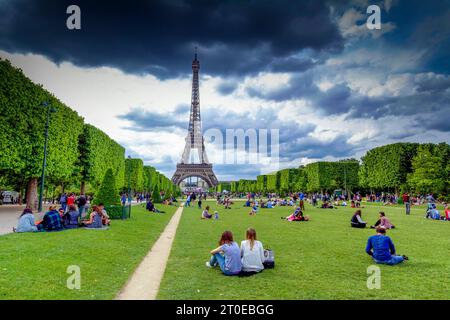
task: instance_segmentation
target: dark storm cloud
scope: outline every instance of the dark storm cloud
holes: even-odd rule
[[[221,83],[215,89],[222,95],[228,95],[232,93],[236,90],[238,86],[237,82],[226,81]]]
[[[244,74],[267,70],[304,70],[314,65],[311,59],[297,56],[303,50],[312,50],[317,53],[341,48],[343,44],[338,29],[330,19],[329,10],[325,2],[312,0],[298,1],[221,1],[217,0],[199,1],[180,0],[162,1],[147,1],[143,0],[127,1],[49,0],[35,1],[17,0],[13,2],[0,2],[0,48],[12,52],[29,52],[43,54],[56,62],[69,61],[81,66],[113,66],[131,73],[151,73],[161,77],[173,77],[190,72],[189,64],[195,44],[199,46],[200,59],[207,73],[215,75]],[[66,28],[66,8],[73,4],[80,5],[82,16],[82,30],[72,32]]]
[[[343,134],[339,134],[328,140],[320,140],[314,137],[308,136],[304,136],[294,140],[289,143],[285,143],[280,146],[280,155],[287,159],[294,159],[300,157],[304,157],[314,159],[320,159],[328,156],[340,158],[352,156],[358,148],[355,145],[348,143],[349,136]]]

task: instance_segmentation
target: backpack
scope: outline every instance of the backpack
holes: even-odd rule
[[[273,251],[269,249],[265,249],[264,251],[264,255],[265,259],[263,263],[264,268],[267,269],[271,269],[275,267],[274,254],[274,252]]]

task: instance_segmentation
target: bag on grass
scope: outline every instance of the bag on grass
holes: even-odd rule
[[[273,251],[269,249],[265,249],[264,251],[264,255],[265,259],[263,263],[263,265],[265,269],[269,269],[274,268],[275,264],[274,257],[274,253]]]

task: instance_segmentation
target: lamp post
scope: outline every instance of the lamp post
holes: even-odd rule
[[[131,199],[132,201],[131,192],[131,156],[128,156],[128,191],[128,199],[129,205],[128,216],[130,219],[131,215]]]
[[[45,175],[46,163],[47,155],[48,133],[49,125],[50,113],[52,113],[56,112],[56,109],[50,106],[49,102],[44,102],[43,101],[42,106],[47,108],[47,114],[45,128],[45,134],[44,151],[44,155],[42,169],[39,198],[38,208],[38,212],[42,212],[42,208],[43,196],[45,180]]]

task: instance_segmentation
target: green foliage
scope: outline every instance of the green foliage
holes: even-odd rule
[[[159,187],[158,185],[153,189],[152,196],[153,203],[160,203],[162,201],[160,193]]]
[[[267,175],[261,175],[257,176],[257,187],[256,185],[257,191],[262,192],[266,192],[267,190]]]
[[[156,174],[156,170],[154,167],[150,166],[144,166],[143,169],[143,191],[148,192],[152,192],[154,184],[155,185],[157,185],[157,183],[155,179]]]
[[[0,119],[0,151],[0,170],[2,174],[9,175],[20,174],[23,178],[40,177],[43,155],[45,125],[48,107],[41,106],[43,102],[48,102],[50,106],[55,109],[56,113],[51,113],[49,125],[47,167],[46,172],[49,180],[63,182],[68,182],[74,178],[74,169],[78,160],[78,138],[82,131],[83,125],[83,119],[76,113],[39,85],[35,84],[23,74],[21,70],[15,68],[7,61],[0,59],[0,110],[2,115]]]
[[[237,181],[233,181],[231,182],[231,186],[230,188],[231,192],[236,193],[236,192],[240,192],[239,189],[238,183]]]
[[[275,172],[275,173],[267,175],[267,191],[270,192],[279,192],[280,182],[280,174],[279,172]]]
[[[448,177],[445,169],[448,165],[448,145],[441,145],[440,148],[435,145],[431,145],[430,144],[418,146],[417,153],[412,160],[412,168],[413,172],[408,175],[408,184],[412,189],[415,192],[423,194],[432,193],[437,194],[446,192],[446,180]]]
[[[135,192],[139,192],[143,191],[144,187],[144,176],[143,161],[140,159],[127,158],[125,161],[125,180],[128,187],[128,183],[130,184],[131,190]]]
[[[99,186],[107,170],[112,168],[118,187],[122,188],[124,185],[125,161],[124,157],[125,153],[125,149],[102,131],[89,124],[84,124],[83,132],[80,137],[79,144],[80,159],[79,160],[81,180],[85,182],[89,182],[95,188]]]
[[[365,156],[362,157],[362,163],[360,173],[359,172],[360,183],[362,187],[378,190],[384,190],[389,189],[396,190],[400,186],[406,182],[407,174],[412,172],[412,168],[411,163],[419,145],[415,143],[398,143],[394,144],[378,147],[368,151]]]
[[[257,191],[256,187],[257,183],[256,180],[252,180],[240,179],[237,185],[238,186],[237,190],[239,190],[236,192],[244,192],[242,193],[249,192],[255,192]]]
[[[100,187],[97,193],[94,198],[94,203],[97,204],[102,203],[106,206],[116,205],[120,205],[120,198],[116,184],[115,176],[111,168],[106,171],[104,178]]]
[[[307,176],[307,192],[316,191],[332,191],[339,188],[343,189],[347,186],[347,190],[351,190],[355,188],[359,185],[358,177],[359,167],[359,161],[351,159],[335,162],[318,162],[307,165],[304,170]]]

